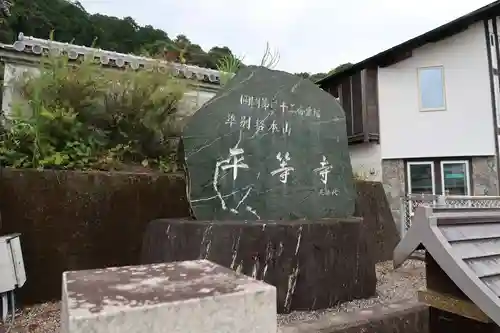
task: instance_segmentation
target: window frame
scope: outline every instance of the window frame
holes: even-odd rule
[[[417,68],[417,80],[418,100],[419,110],[420,112],[439,111],[443,111],[447,110],[447,105],[446,90],[444,65],[435,65],[433,66],[425,66]],[[443,106],[434,108],[424,108],[422,104],[422,96],[421,81],[420,79],[421,75],[421,71],[427,69],[439,69],[441,73],[442,86],[443,100]]]
[[[407,174],[408,194],[413,194],[412,190],[411,177],[411,167],[414,165],[430,165],[431,167],[431,171],[432,191],[432,195],[436,195],[435,171],[434,161],[408,161],[407,164]]]
[[[446,195],[445,188],[445,183],[444,170],[443,166],[447,164],[464,164],[465,166],[466,178],[466,192],[465,196],[470,196],[471,190],[471,178],[469,162],[468,160],[444,160],[440,161],[440,169],[441,185],[441,189],[442,195]]]

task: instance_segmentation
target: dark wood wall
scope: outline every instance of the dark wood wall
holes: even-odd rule
[[[369,68],[358,72],[350,76],[346,76],[328,81],[322,84],[321,88],[338,98],[346,114],[346,122],[348,139],[350,144],[365,142],[379,142],[379,123],[378,100],[378,72],[377,68]]]

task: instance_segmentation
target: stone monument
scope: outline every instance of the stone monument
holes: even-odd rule
[[[275,71],[262,67],[251,66],[241,70],[216,97],[209,101],[191,118],[184,131],[185,156],[190,177],[189,196],[196,219],[205,220],[288,220],[305,219],[313,221],[324,218],[353,216],[355,193],[347,141],[345,117],[343,110],[333,97],[310,81],[285,72]]]
[[[361,236],[362,218],[353,218],[356,197],[347,141],[345,115],[335,98],[310,81],[291,74],[262,67],[249,66],[243,69],[189,120],[183,134],[184,155],[188,172],[188,193],[194,220],[157,220],[150,223],[144,239],[142,261],[148,263],[185,260],[206,259],[276,286],[278,311],[283,314],[295,310],[306,310],[326,308],[340,302],[374,295],[376,283],[375,270],[365,241]]]

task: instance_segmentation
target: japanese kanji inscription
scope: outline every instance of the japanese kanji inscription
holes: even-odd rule
[[[196,217],[203,220],[225,219],[238,220],[315,219],[351,216],[354,210],[355,193],[347,143],[344,112],[334,97],[320,89],[311,82],[288,73],[250,66],[241,70],[213,99],[208,102],[189,120],[183,136],[186,160],[190,177],[189,198]]]

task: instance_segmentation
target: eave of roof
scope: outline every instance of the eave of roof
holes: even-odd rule
[[[474,303],[493,321],[500,326],[500,298],[482,281],[478,277],[464,261],[453,250],[449,242],[443,234],[437,224],[437,218],[431,207],[417,207],[413,220],[412,225],[405,236],[395,248],[393,257],[394,263],[394,267],[399,267],[417,248],[421,244],[425,247],[428,252],[450,278],[470,299]],[[442,218],[448,218],[456,220],[465,219],[475,219],[498,218],[499,214],[498,210],[493,209],[489,211],[481,211],[473,212],[471,215],[460,212],[445,212],[438,214]]]
[[[432,42],[436,42],[452,36],[465,30],[472,24],[476,23],[481,20],[500,14],[500,0],[498,0],[436,28],[423,34],[406,41],[402,43],[359,62],[344,70],[333,73],[317,81],[316,84],[322,85],[329,81],[342,77],[349,76],[370,66],[377,66],[388,58],[400,53],[408,52]]]

